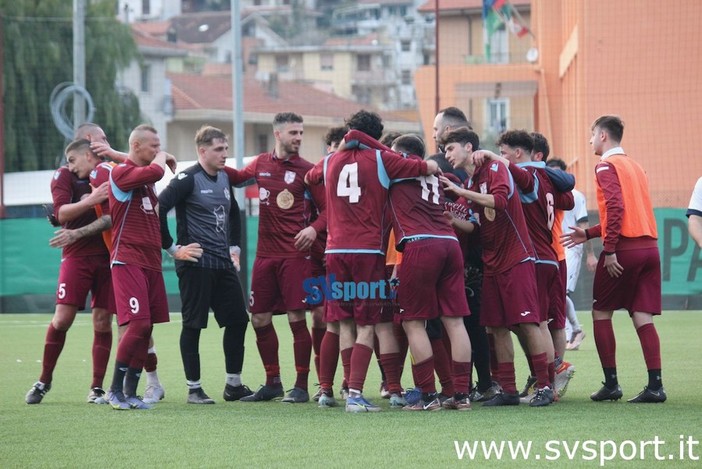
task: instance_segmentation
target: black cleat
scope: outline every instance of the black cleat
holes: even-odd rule
[[[208,396],[201,387],[194,390],[190,390],[188,394],[187,403],[190,404],[215,404],[215,401]]]
[[[248,396],[240,398],[240,402],[249,402],[270,401],[276,398],[285,396],[282,385],[278,384],[277,386],[273,386],[263,385],[254,393]]]
[[[26,404],[39,404],[42,400],[44,396],[51,388],[51,384],[43,384],[37,381],[28,392],[25,397]]]
[[[244,385],[234,386],[226,384],[223,394],[224,401],[234,401],[239,400],[245,397],[253,395],[253,393],[248,386]]]
[[[637,396],[628,400],[629,403],[662,403],[666,401],[667,395],[663,387],[662,387],[655,391],[650,389],[646,386]]]
[[[483,402],[482,406],[515,406],[520,404],[520,399],[518,393],[510,394],[503,391],[498,393],[492,398],[488,400]]]
[[[549,405],[554,402],[554,392],[550,387],[546,386],[542,388],[537,388],[533,398],[529,402],[529,406],[534,407],[540,407]]]
[[[609,388],[603,383],[603,387],[596,392],[590,395],[591,400],[598,402],[608,400],[614,401],[618,400],[622,398],[623,394],[621,386],[617,384],[614,388]]]

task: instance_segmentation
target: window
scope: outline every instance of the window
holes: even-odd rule
[[[141,92],[145,92],[145,93],[150,91],[151,67],[150,65],[142,65],[140,72],[140,78]]]
[[[495,31],[490,39],[490,47],[491,51],[489,61],[489,63],[509,63],[509,48],[508,46],[509,42],[508,33],[503,24],[497,31]]]
[[[368,54],[359,54],[357,57],[357,71],[370,71],[371,69],[371,56]]]
[[[486,108],[487,114],[488,131],[494,133],[498,134],[505,131],[508,126],[509,100],[505,98],[499,98],[497,99],[488,99]]]
[[[411,42],[408,40],[405,40],[401,41],[401,51],[404,52],[409,52],[411,49]]]
[[[276,66],[277,70],[281,72],[285,72],[288,71],[289,67],[289,56],[287,55],[276,55]]]
[[[150,10],[150,0],[142,0],[142,15],[146,16],[150,15],[151,11]]]
[[[412,83],[412,74],[411,70],[402,70],[401,75],[401,81],[403,85],[411,85]]]
[[[258,148],[257,153],[264,153],[269,151],[268,146],[268,135],[266,134],[261,134],[259,135],[258,136]]]
[[[320,55],[320,66],[321,70],[325,71],[329,71],[334,70],[334,55],[331,53],[323,53],[321,54]]]

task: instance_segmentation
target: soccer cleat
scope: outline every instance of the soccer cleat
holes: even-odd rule
[[[262,385],[256,392],[250,395],[241,398],[240,401],[243,402],[252,402],[269,401],[279,397],[283,397],[284,394],[283,389],[281,384],[274,386]]]
[[[90,391],[87,397],[87,402],[95,404],[107,404],[108,402],[106,398],[106,393],[102,388],[98,387],[93,387]]]
[[[537,389],[533,398],[529,402],[529,407],[539,407],[546,406],[554,402],[554,392],[550,387],[546,386],[545,387]]]
[[[442,405],[440,399],[439,401],[438,395],[434,395],[433,399],[426,401],[421,399],[414,404],[403,407],[403,410],[410,411],[437,411],[442,409]]]
[[[349,395],[349,388],[347,387],[342,387],[340,390],[340,398],[343,400],[347,400]]]
[[[566,344],[566,350],[578,350],[582,342],[586,335],[582,330],[577,331],[573,331],[570,341]]]
[[[534,393],[536,390],[535,386],[537,381],[536,377],[531,375],[527,377],[527,381],[523,390],[519,393],[519,397],[522,398]]]
[[[132,409],[130,405],[127,401],[122,391],[109,391],[107,394],[107,398],[109,403],[113,409],[118,410],[127,410]]]
[[[157,403],[165,397],[165,391],[163,387],[159,384],[153,385],[147,385],[144,393],[143,402],[147,404],[153,404]]]
[[[51,388],[51,384],[44,384],[40,382],[36,382],[32,387],[27,393],[25,397],[26,404],[39,404],[42,400],[44,396]]]
[[[215,401],[208,396],[201,387],[190,391],[188,395],[187,402],[189,404],[215,404]]]
[[[479,388],[480,388],[479,384],[472,390],[469,396],[469,400],[472,402],[483,402],[493,398],[493,397],[502,390],[500,386],[497,382],[493,381],[491,385],[488,389],[484,391],[480,391]]]
[[[320,397],[322,393],[322,389],[323,388],[319,387],[316,393],[312,396],[312,400],[315,402],[318,402]]]
[[[318,401],[318,406],[322,408],[326,408],[337,407],[338,405],[337,401],[333,396],[333,391],[329,390],[325,390],[320,388],[320,395]]]
[[[603,387],[596,392],[590,395],[591,400],[596,401],[603,401],[608,400],[615,401],[621,399],[623,395],[622,388],[618,384],[613,388],[609,388],[603,383]]]
[[[380,391],[380,397],[384,399],[390,399],[391,395],[391,394],[387,387],[385,382],[383,381],[380,386],[379,393]]]
[[[308,391],[304,389],[297,387],[292,388],[294,389],[289,390],[286,396],[282,400],[282,402],[287,403],[302,403],[309,402],[310,398]]]
[[[568,362],[563,361],[556,371],[554,383],[554,387],[557,392],[558,397],[563,397],[566,393],[569,382],[573,376],[575,372],[575,366]]]
[[[143,401],[139,396],[130,396],[126,398],[126,402],[131,409],[142,410],[148,410],[152,409],[152,405]]]
[[[450,398],[442,403],[442,408],[450,410],[455,410],[466,411],[472,409],[469,397],[464,394],[456,394],[455,396]]]
[[[422,392],[420,388],[416,387],[410,389],[406,391],[404,396],[405,400],[408,405],[413,405],[419,401],[422,397]]]
[[[516,406],[520,404],[520,399],[519,394],[515,393],[513,394],[507,393],[502,390],[496,394],[493,398],[483,402],[483,406],[491,407],[492,406]]]
[[[401,394],[395,393],[391,393],[390,397],[389,398],[389,404],[391,408],[401,408],[408,404],[407,403],[405,399],[403,398]]]
[[[648,388],[646,385],[643,390],[636,396],[628,400],[629,403],[664,403],[667,399],[667,395],[663,387],[655,391]]]
[[[250,390],[248,386],[244,385],[234,386],[226,384],[223,394],[224,401],[234,401],[242,399],[244,397],[252,395],[253,391]]]
[[[358,413],[365,412],[377,412],[381,411],[381,408],[369,402],[361,395],[357,397],[353,397],[349,396],[346,400],[346,404],[345,408],[346,412]]]

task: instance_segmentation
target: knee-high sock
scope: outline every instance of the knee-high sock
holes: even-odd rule
[[[333,385],[335,375],[339,357],[339,335],[329,331],[326,331],[320,347],[320,368],[319,375],[320,387],[326,390],[331,390]]]
[[[648,323],[638,328],[637,330],[649,376],[648,388],[652,390],[657,390],[662,387],[661,366],[660,341],[655,327],[653,323]]]
[[[348,382],[350,379],[351,362],[351,358],[353,350],[353,346],[348,348],[340,351],[341,361],[342,359],[343,374],[343,378],[342,387],[349,387]]]
[[[321,328],[311,327],[312,344],[312,348],[314,353],[314,362],[315,368],[319,381],[321,381],[320,374],[320,362],[321,346],[326,330],[325,326]]]
[[[366,377],[371,358],[373,353],[372,349],[362,344],[357,343],[352,347],[351,360],[351,364],[350,375],[348,384],[350,389],[362,391]]]
[[[225,359],[225,370],[227,374],[240,374],[242,370],[245,350],[245,336],[248,324],[247,323],[224,327],[223,340],[223,348]]]
[[[434,367],[442,388],[441,392],[445,395],[452,396],[455,394],[455,389],[452,375],[451,362],[442,338],[431,340],[431,344],[434,358]]]
[[[412,370],[415,386],[421,389],[423,393],[432,394],[436,393],[436,390],[434,374],[434,358],[432,356],[421,362],[412,364]]]
[[[289,323],[293,336],[294,359],[297,374],[295,387],[307,390],[308,386],[308,380],[310,360],[312,347],[312,340],[304,318],[303,320]]]
[[[266,374],[266,385],[271,386],[278,386],[281,384],[280,375],[280,369],[278,355],[279,344],[276,332],[272,323],[259,328],[254,328],[257,339],[257,346]]]
[[[382,367],[385,372],[387,390],[391,393],[397,393],[399,394],[403,391],[400,383],[400,353],[388,353],[386,354],[380,354],[380,359]]]
[[[453,380],[456,393],[461,393],[467,395],[470,393],[470,381],[472,365],[471,362],[459,362],[452,360]]]
[[[60,331],[54,328],[53,324],[51,322],[48,327],[45,342],[42,364],[42,372],[39,381],[46,384],[50,384],[52,381],[52,376],[59,356],[64,346],[66,337],[66,331]]]
[[[93,373],[93,380],[90,388],[97,387],[102,388],[111,350],[112,340],[112,332],[110,331],[104,332],[94,331],[94,337],[92,349]]]

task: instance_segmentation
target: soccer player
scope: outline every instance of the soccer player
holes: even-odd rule
[[[198,163],[179,173],[159,195],[159,214],[163,249],[173,256],[180,246],[196,243],[202,247],[203,253],[196,263],[176,260],[176,270],[179,280],[183,319],[180,340],[180,348],[188,389],[187,402],[193,404],[215,404],[202,388],[200,380],[200,361],[199,346],[201,330],[207,327],[209,309],[212,308],[219,327],[224,329],[222,344],[225,360],[226,375],[223,396],[226,401],[234,401],[253,393],[240,381],[244,355],[244,341],[249,319],[247,313],[241,285],[231,254],[240,245],[241,229],[238,205],[232,191],[228,176],[223,170],[228,154],[228,139],[221,130],[210,126],[202,126],[195,135]],[[177,243],[173,240],[168,227],[167,214],[175,206],[177,227]]]
[[[387,233],[387,198],[391,179],[432,174],[438,170],[437,163],[405,159],[393,152],[385,150],[379,140],[383,131],[382,119],[377,114],[362,110],[347,118],[346,125],[350,128],[339,150],[325,158],[305,177],[312,185],[324,182],[328,212],[327,270],[338,282],[380,287],[385,286],[385,256]],[[349,396],[346,402],[346,412],[377,412],[381,408],[365,400],[362,391],[373,350],[374,336],[378,334],[383,367],[389,382],[399,379],[399,369],[393,366],[394,360],[384,360],[383,355],[397,354],[399,350],[392,332],[392,323],[375,329],[380,319],[382,303],[374,299],[354,297],[340,300],[327,301],[328,314],[332,320],[340,320],[340,346],[342,358],[349,357]]]
[[[514,355],[510,329],[518,327],[526,339],[537,378],[537,391],[529,406],[546,406],[553,401],[553,391],[550,387],[545,341],[539,327],[539,308],[534,261],[535,255],[527,229],[521,205],[508,169],[502,163],[492,162],[476,168],[472,162],[473,154],[479,146],[479,136],[467,128],[461,128],[451,132],[444,137],[447,160],[455,167],[463,167],[471,177],[469,188],[464,190],[445,177],[440,178],[446,190],[456,193],[468,201],[472,216],[470,222],[453,218],[452,225],[469,233],[479,227],[484,267],[482,295],[484,313],[481,320],[494,336],[497,365],[497,380],[504,390],[485,402],[483,406],[519,405],[520,401],[515,382]]]
[[[129,139],[129,154],[126,161],[112,169],[110,176],[110,212],[112,219],[112,233],[111,268],[118,323],[127,327],[118,345],[109,401],[113,408],[119,410],[152,408],[135,394],[147,353],[153,324],[170,321],[164,281],[162,274],[160,225],[156,208],[158,201],[155,191],[154,183],[163,177],[166,164],[174,171],[177,164],[173,156],[161,150],[159,137],[155,129],[147,125],[140,125],[133,130]],[[193,262],[202,255],[202,249],[196,245],[180,247],[174,258]]]
[[[593,334],[605,377],[602,388],[590,396],[593,401],[618,400],[624,395],[617,379],[616,343],[612,322],[613,311],[622,308],[627,309],[640,341],[648,373],[648,383],[640,393],[627,401],[633,403],[656,403],[665,401],[667,396],[662,384],[660,342],[652,317],[661,314],[661,273],[656,224],[650,197],[646,173],[638,163],[626,154],[620,145],[625,125],[618,116],[604,115],[594,120],[590,142],[594,153],[601,158],[595,168],[597,199],[601,223],[587,229],[572,227],[574,231],[563,235],[565,247],[581,244],[594,237],[603,237],[603,251],[600,256],[593,284]]]
[[[91,304],[94,334],[92,355],[93,359],[93,377],[88,398],[88,403],[105,403],[103,382],[112,343],[111,320],[110,310],[114,309],[108,251],[98,234],[70,243],[61,242],[52,244],[63,249],[57,289],[55,312],[47,331],[43,355],[41,376],[28,392],[25,399],[28,404],[39,404],[51,387],[53,373],[66,339],[66,334],[73,322],[78,310],[84,310],[88,292],[92,294]],[[51,184],[54,213],[62,228],[56,235],[61,236],[63,231],[81,228],[96,221],[95,206],[108,198],[108,185],[104,184],[92,191],[87,177],[99,160],[90,150],[90,142],[82,137],[70,143],[65,152],[69,164],[55,171]]]
[[[579,276],[583,254],[583,245],[578,245],[565,250],[567,270],[566,289],[566,313],[568,322],[566,324],[566,336],[568,340],[565,350],[577,350],[585,337],[585,333],[578,319],[571,296],[576,287]],[[572,189],[575,204],[573,209],[564,211],[561,224],[561,234],[570,231],[570,226],[577,226],[583,229],[589,228],[588,215],[586,201],[584,194],[578,190]],[[583,244],[587,253],[586,264],[589,271],[594,272],[597,264],[597,259],[594,253],[592,243],[588,241]],[[548,167],[566,171],[567,165],[563,160],[556,158],[551,158],[546,163]]]
[[[254,178],[259,188],[259,207],[260,211],[257,252],[253,267],[249,305],[252,323],[257,339],[257,347],[266,372],[266,382],[253,395],[242,397],[241,402],[267,401],[284,396],[280,375],[278,352],[278,338],[272,320],[273,314],[287,314],[293,337],[294,358],[297,375],[295,385],[282,400],[288,403],[301,403],[309,401],[308,380],[312,342],[305,315],[306,305],[302,279],[310,277],[309,249],[326,222],[318,219],[310,225],[310,219],[313,205],[303,177],[313,165],[299,155],[303,134],[303,117],[291,112],[277,113],[273,121],[273,132],[275,139],[274,151],[259,155],[241,171],[227,170],[234,184]]]
[[[462,182],[466,179],[467,175],[463,169],[452,168],[450,164],[446,161],[444,145],[442,144],[443,136],[451,131],[461,127],[466,127],[472,130],[471,125],[464,112],[458,108],[452,106],[440,110],[436,115],[433,123],[432,136],[437,146],[439,152],[426,158],[437,162],[442,172],[455,174]]]
[[[702,247],[702,178],[699,178],[695,185],[686,214],[688,218],[688,230],[690,235],[697,244],[698,246]]]
[[[408,405],[403,408],[410,411],[430,411],[442,409],[470,410],[470,378],[472,366],[470,340],[462,318],[470,314],[464,289],[464,267],[461,249],[453,229],[443,214],[443,192],[435,174],[396,181],[390,188],[391,211],[398,250],[403,252],[403,259],[398,272],[399,283],[398,290],[399,316],[407,336],[413,359],[412,368],[416,386],[422,391],[422,398],[413,405]],[[455,394],[441,403],[437,394],[434,377],[434,355],[424,322],[439,317],[450,340],[452,377]],[[407,134],[396,139],[391,149],[413,159],[422,160],[425,152],[424,142],[416,135]]]

